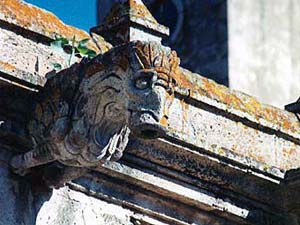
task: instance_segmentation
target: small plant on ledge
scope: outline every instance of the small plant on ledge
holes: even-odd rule
[[[94,50],[90,49],[86,44],[90,39],[89,38],[83,39],[77,42],[74,35],[71,41],[64,37],[57,36],[54,41],[53,40],[50,44],[51,48],[57,51],[62,51],[68,54],[70,54],[67,65],[70,67],[75,56],[78,57],[86,57],[90,59],[96,56],[97,54]],[[55,70],[61,70],[63,66],[59,63],[52,63],[53,66]]]

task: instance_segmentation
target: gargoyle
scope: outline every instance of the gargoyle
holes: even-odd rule
[[[36,97],[36,104],[33,111],[34,115],[28,126],[29,132],[34,144],[31,151],[12,157],[11,164],[14,171],[22,175],[30,168],[56,161],[74,169],[69,173],[74,175],[64,175],[63,182],[73,179],[86,173],[89,169],[97,166],[108,160],[119,160],[127,144],[130,132],[143,138],[155,138],[164,133],[161,125],[168,120],[167,99],[174,94],[173,90],[176,83],[176,78],[179,68],[179,61],[175,52],[157,43],[143,43],[139,41],[116,47],[104,54],[96,57],[88,62],[77,64],[48,80],[44,88]]]

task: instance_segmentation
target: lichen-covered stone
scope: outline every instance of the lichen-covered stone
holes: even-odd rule
[[[104,53],[112,46],[100,36],[95,34],[91,36],[82,30],[66,25],[59,20],[56,16],[51,13],[31,5],[18,0],[14,0],[10,1],[2,0],[0,7],[0,47],[2,50],[0,57],[0,71],[8,75],[4,79],[2,75],[0,80],[16,85],[36,91],[39,87],[45,85],[45,76],[55,69],[53,64],[60,64],[62,69],[69,66],[70,53],[69,55],[61,49],[56,50],[50,47],[50,42],[54,40],[58,37],[64,37],[71,41],[74,36],[77,42],[83,39],[90,39],[87,43],[87,47],[98,53]],[[73,57],[71,64],[81,59]]]
[[[297,172],[291,175],[288,170],[299,167],[299,123],[293,114],[260,103],[251,97],[229,89],[180,67],[177,53],[157,42],[150,42],[146,40],[120,44],[90,60],[85,60],[49,77],[45,85],[33,90],[24,90],[13,83],[1,86],[0,113],[0,154],[5,153],[0,167],[1,171],[0,183],[5,185],[2,197],[4,202],[7,193],[11,207],[0,206],[0,222],[8,220],[13,224],[33,224],[37,214],[38,224],[141,224],[220,224],[225,225],[248,224],[296,225],[298,197],[291,198],[299,186]],[[51,197],[45,185],[58,187],[78,176],[82,177],[67,184],[68,188],[55,190]],[[10,71],[19,68],[4,60],[0,65]],[[21,84],[32,88],[29,80]],[[22,177],[9,170],[9,158],[11,169]],[[110,162],[119,158],[119,162]],[[5,74],[7,79],[12,74]]]

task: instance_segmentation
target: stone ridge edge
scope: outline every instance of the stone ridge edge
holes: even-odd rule
[[[31,31],[47,37],[54,40],[56,36],[59,35],[71,40],[75,34],[77,40],[79,40],[87,38],[91,38],[88,33],[78,28],[68,25],[64,24],[59,18],[52,13],[45,10],[19,0],[1,0],[0,9],[0,20],[17,26],[29,31]],[[102,39],[98,39],[100,45],[107,50],[109,49],[109,44]],[[99,51],[96,44],[91,41],[87,45],[98,53]]]
[[[273,106],[261,103],[257,99],[242,92],[234,90],[219,84],[214,81],[195,73],[193,73],[186,69],[181,68],[181,76],[184,80],[174,91],[183,96],[184,98],[194,100],[198,102],[202,102],[231,114],[240,118],[242,122],[256,123],[257,129],[265,131],[268,128],[268,133],[272,133],[300,145],[300,122],[294,114],[282,109],[277,108]]]

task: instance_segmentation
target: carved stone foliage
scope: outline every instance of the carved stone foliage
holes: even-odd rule
[[[166,107],[167,100],[175,94],[173,90],[176,83],[176,79],[179,69],[179,60],[173,51],[156,43],[133,42],[112,49],[103,55],[98,56],[90,61],[77,64],[49,79],[45,87],[36,97],[36,104],[32,119],[28,126],[34,145],[32,150],[21,155],[15,156],[10,163],[15,171],[21,173],[32,167],[48,163],[54,161],[58,161],[68,166],[89,168],[100,165],[107,160],[118,160],[122,155],[126,147],[130,133],[145,138],[155,138],[163,134],[162,124],[168,120],[168,111]]]

